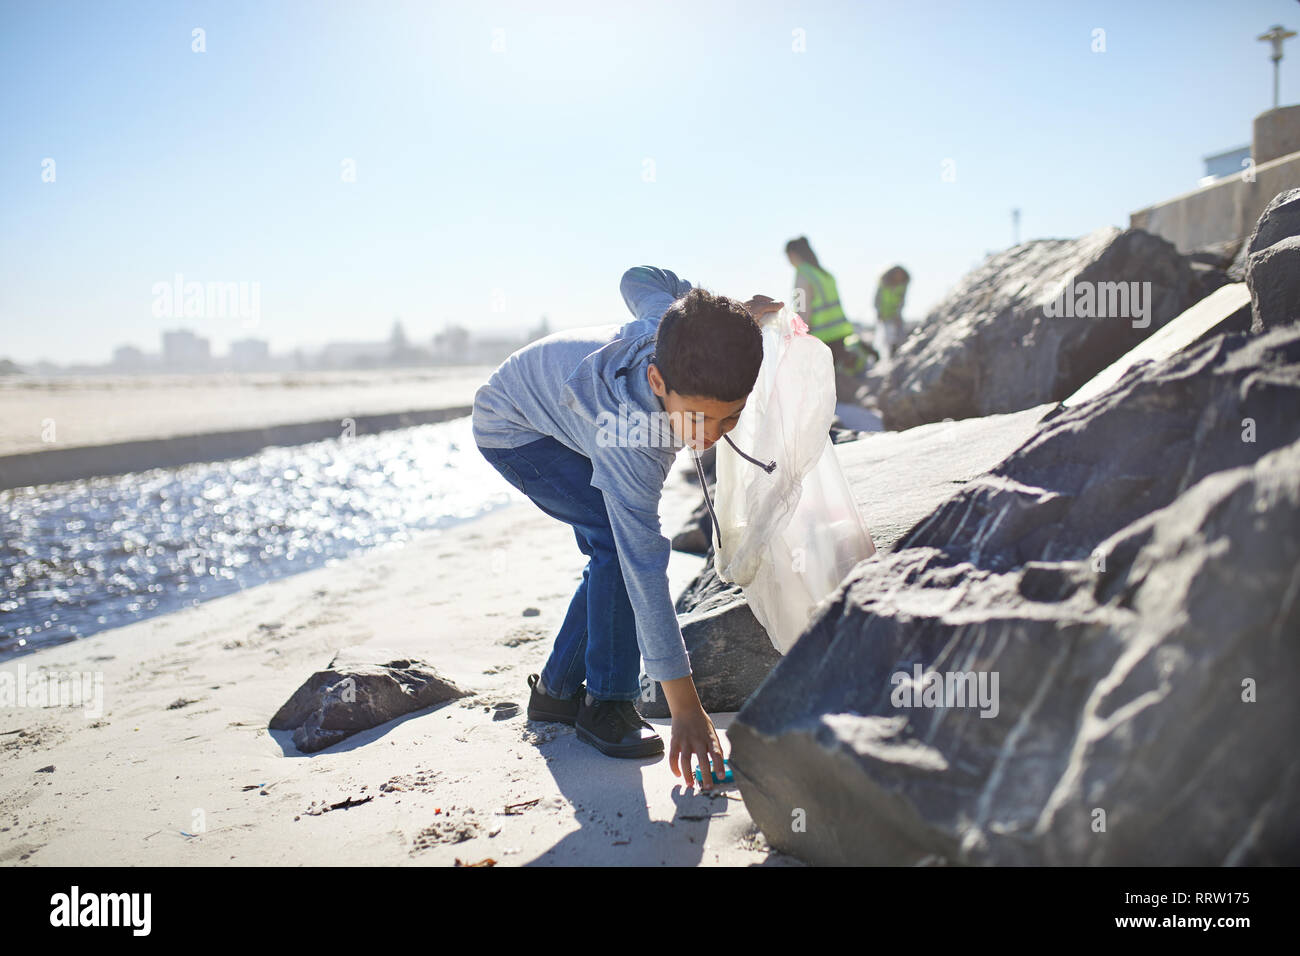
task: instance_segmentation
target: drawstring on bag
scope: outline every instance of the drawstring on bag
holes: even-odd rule
[[[775,460],[765,464],[742,451],[735,445],[730,436],[724,434],[724,438],[733,449],[744,458],[750,462],[762,468],[766,473],[771,474],[775,469],[777,465]]]
[[[717,538],[716,550],[720,551],[722,547],[720,526],[707,488],[707,484],[698,451],[692,448],[692,454],[699,479],[704,496],[707,509],[710,515],[712,526]],[[763,469],[766,473],[771,474],[776,468],[777,464],[775,460],[766,464],[740,450],[728,435],[723,435],[727,442],[740,456]]]

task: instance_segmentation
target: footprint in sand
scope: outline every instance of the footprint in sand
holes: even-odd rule
[[[0,863],[19,862],[26,860],[32,855],[42,849],[43,844],[19,843],[0,852]]]
[[[478,820],[468,816],[452,817],[445,820],[436,821],[419,831],[413,841],[411,851],[412,855],[439,845],[454,844],[477,838],[483,831],[483,826]]]
[[[549,743],[559,737],[576,733],[573,728],[561,723],[544,722],[528,720],[521,731],[521,741],[535,746],[539,746]]]
[[[66,736],[66,732],[54,724],[45,724],[26,728],[0,735],[0,752],[16,752],[50,748],[56,745]]]
[[[432,791],[442,775],[437,771],[421,770],[415,773],[395,776],[379,786],[379,790],[383,792],[425,792]]]
[[[547,633],[539,627],[534,625],[522,625],[511,629],[498,643],[503,646],[513,648],[523,644],[542,640],[546,638]]]

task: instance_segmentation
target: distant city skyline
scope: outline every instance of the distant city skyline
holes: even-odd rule
[[[726,295],[787,297],[793,278],[783,245],[803,234],[835,278],[850,317],[870,324],[877,276],[897,262],[913,275],[904,314],[918,320],[976,263],[1013,240],[1078,236],[1108,225],[1127,227],[1129,212],[1196,188],[1206,159],[1249,142],[1252,118],[1272,105],[1272,63],[1256,37],[1275,23],[1300,26],[1295,0],[1092,4],[889,2],[609,5],[573,2],[455,5],[399,0],[362,6],[340,2],[52,2],[0,6],[0,262],[0,356],[20,363],[106,363],[121,344],[152,349],[163,329],[187,328],[221,354],[242,338],[266,339],[272,353],[373,338],[400,315],[412,340],[425,342],[451,324],[488,337],[531,327],[545,313],[555,329],[625,321],[617,282],[625,268],[647,262]],[[1300,45],[1281,64],[1281,103],[1300,99]]]
[[[511,334],[498,330],[476,335],[463,327],[449,326],[426,341],[409,337],[399,317],[385,339],[328,342],[318,347],[299,347],[273,352],[268,340],[251,337],[231,341],[225,352],[214,352],[211,341],[189,329],[162,329],[158,352],[132,344],[116,345],[109,360],[103,363],[71,363],[63,365],[45,360],[0,367],[0,374],[87,372],[139,374],[182,372],[275,371],[497,364],[518,348],[549,333],[549,321],[544,315],[535,327]]]

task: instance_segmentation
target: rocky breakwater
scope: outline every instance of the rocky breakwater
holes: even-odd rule
[[[864,392],[880,411],[886,430],[898,430],[924,423],[1007,412],[1065,398],[1097,373],[1221,283],[1222,276],[1207,286],[1171,243],[1145,232],[1107,227],[1075,240],[1034,240],[992,256],[962,279],[951,293],[902,344],[892,358],[871,369]]]
[[[1300,707],[1293,686],[1300,669],[1300,328],[1268,303],[1295,301],[1300,273],[1291,272],[1292,288],[1260,297],[1251,332],[1222,333],[1158,362],[1138,363],[1095,399],[1049,414],[1025,443],[918,522],[893,548],[859,564],[740,712],[729,730],[733,768],[748,809],[772,846],[811,862],[831,864],[1300,864],[1300,759],[1292,741]]]

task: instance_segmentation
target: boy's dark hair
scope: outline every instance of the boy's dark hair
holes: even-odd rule
[[[667,388],[681,395],[702,397],[722,401],[739,401],[750,393],[757,378],[763,355],[762,334],[755,320],[738,301],[694,287],[669,307],[662,316],[658,327],[654,360]]]

